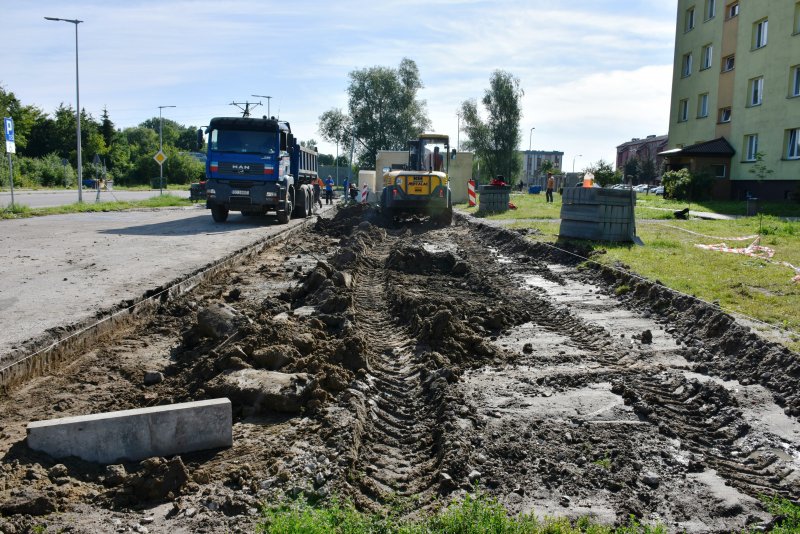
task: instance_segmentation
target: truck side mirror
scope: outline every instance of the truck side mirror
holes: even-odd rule
[[[451,159],[453,159],[453,161],[456,157],[456,152],[457,154],[456,148],[453,148],[451,151]]]
[[[202,128],[201,128],[197,130],[197,145],[198,149],[203,147],[204,143],[204,133]]]

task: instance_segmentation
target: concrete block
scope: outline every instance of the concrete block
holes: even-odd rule
[[[88,461],[106,464],[125,460],[137,461],[156,456],[168,456],[209,449],[232,446],[232,411],[230,399],[225,398],[138,409],[119,411],[33,422],[27,426],[27,440],[29,448],[49,454],[53,459],[74,456]]]

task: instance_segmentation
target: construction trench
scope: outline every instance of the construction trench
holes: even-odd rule
[[[253,532],[262,506],[288,499],[342,497],[368,512],[402,508],[411,517],[433,511],[476,488],[497,498],[511,513],[532,512],[539,516],[591,516],[606,524],[625,524],[630,515],[673,532],[728,532],[749,529],[768,530],[774,520],[761,500],[762,495],[800,499],[800,364],[797,353],[765,340],[713,306],[618,270],[583,262],[581,250],[562,250],[527,240],[524,233],[485,226],[461,217],[450,227],[422,221],[382,228],[372,207],[340,208],[334,218],[323,218],[217,274],[73,356],[56,369],[8,388],[0,401],[0,532],[10,534],[46,527],[46,532]],[[71,458],[55,459],[26,446],[26,425],[33,421],[226,397],[233,406],[233,447],[108,465]]]

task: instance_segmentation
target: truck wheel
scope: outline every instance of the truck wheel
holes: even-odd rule
[[[292,201],[291,203],[287,197],[284,207],[284,210],[277,211],[277,219],[280,224],[287,224],[290,219],[292,214],[293,206]]]
[[[229,214],[229,210],[225,207],[220,205],[213,205],[211,208],[212,217],[215,222],[222,223],[226,222]]]
[[[300,194],[302,198],[298,198],[298,204],[295,210],[294,216],[298,218],[306,218],[312,215],[312,211],[311,196],[308,187],[304,185],[301,189]]]

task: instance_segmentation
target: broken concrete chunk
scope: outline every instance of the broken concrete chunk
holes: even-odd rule
[[[144,375],[144,379],[143,381],[145,386],[155,385],[163,381],[164,377],[163,373],[156,371],[146,371]]]
[[[201,309],[198,313],[198,320],[196,328],[200,335],[217,339],[228,337],[236,331],[237,327],[236,322],[242,315],[233,308],[223,303],[216,303],[209,307]]]
[[[242,369],[222,374],[209,385],[209,390],[226,396],[238,404],[252,407],[258,412],[272,412],[299,413],[311,396],[312,392],[316,386],[316,380],[308,374],[302,373],[291,374],[259,369]]]

